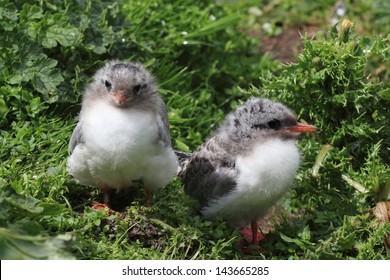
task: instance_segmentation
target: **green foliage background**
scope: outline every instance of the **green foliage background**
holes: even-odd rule
[[[309,0],[293,6],[290,1],[280,1],[268,15],[255,15],[249,11],[258,1],[221,2],[180,0],[124,1],[16,1],[0,0],[0,223],[0,259],[241,259],[249,257],[240,253],[233,247],[239,238],[237,230],[228,228],[223,221],[203,221],[193,210],[192,203],[183,193],[181,184],[177,179],[154,195],[152,208],[145,208],[143,191],[135,190],[125,199],[120,216],[110,216],[90,209],[91,203],[100,199],[98,190],[80,185],[66,173],[67,144],[76,121],[81,93],[95,71],[109,59],[138,60],[156,75],[164,99],[169,107],[172,138],[176,149],[190,151],[196,148],[229,111],[251,96],[263,96],[282,101],[297,112],[300,118],[322,128],[318,135],[302,138],[300,144],[304,159],[292,191],[281,203],[281,210],[275,218],[275,227],[262,243],[263,251],[249,258],[289,259],[389,259],[389,253],[384,241],[390,232],[389,223],[377,222],[371,211],[377,201],[389,200],[390,177],[389,164],[390,151],[389,24],[382,20],[387,17],[385,1],[347,2],[358,32],[363,33],[374,26],[366,26],[368,16],[381,23],[370,36],[357,35],[349,26],[339,25],[315,38],[303,38],[304,48],[295,64],[281,65],[258,51],[258,39],[249,36],[249,30],[267,20],[277,27],[282,20],[288,25],[327,17],[317,12],[332,5],[335,1],[319,1],[314,8]]]

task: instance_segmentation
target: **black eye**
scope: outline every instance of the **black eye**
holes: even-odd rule
[[[279,120],[275,119],[272,120],[267,123],[267,126],[271,129],[276,130],[280,128],[281,126],[281,122]]]
[[[112,86],[112,85],[109,81],[105,80],[104,85],[105,83],[105,88],[106,86],[107,90],[111,90]]]
[[[133,89],[133,93],[136,95],[138,95],[142,87],[142,85],[140,84],[138,84],[134,86]]]

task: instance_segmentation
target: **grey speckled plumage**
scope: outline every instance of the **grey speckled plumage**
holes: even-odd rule
[[[212,134],[210,138],[193,153],[182,168],[179,176],[184,184],[184,190],[191,197],[198,200],[200,210],[205,218],[212,218],[219,212],[231,225],[244,226],[251,222],[255,223],[257,219],[266,214],[269,209],[288,189],[299,165],[299,154],[295,144],[299,132],[313,132],[317,130],[315,127],[298,123],[294,114],[282,104],[267,99],[253,98],[228,115],[220,127]]]
[[[146,189],[150,192],[169,182],[176,172],[178,163],[175,155],[171,147],[167,109],[159,94],[154,77],[139,63],[113,60],[105,64],[95,75],[93,80],[84,93],[82,105],[78,123],[72,134],[69,145],[68,170],[82,184],[103,188],[107,187],[119,189],[130,186],[133,182],[143,181]]]
[[[237,173],[235,169],[234,157],[226,152],[219,144],[218,139],[217,141],[218,136],[212,137],[198,148],[190,157],[182,168],[182,171],[178,174],[184,184],[184,190],[189,196],[198,200],[200,208],[207,206],[209,202],[231,191],[236,186],[235,177]]]

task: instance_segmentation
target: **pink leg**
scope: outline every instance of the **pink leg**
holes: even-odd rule
[[[264,239],[264,235],[260,228],[260,232],[258,232],[259,230],[258,225],[256,220],[255,220],[251,222],[251,228],[245,228],[240,230],[240,234],[245,238],[242,240],[237,242],[235,246],[236,246],[240,253],[252,255],[253,254],[257,254],[262,251],[260,248],[256,248],[247,247],[249,243],[249,245],[254,245],[259,246],[259,241],[263,240]]]
[[[149,209],[151,206],[151,199],[152,191],[148,190],[146,190],[146,205]]]
[[[259,242],[257,234],[258,234],[258,225],[256,221],[252,221],[251,223],[252,235],[252,240],[251,244],[254,245],[258,245],[258,241]]]
[[[111,208],[111,206],[109,194],[109,190],[110,190],[108,186],[106,184],[103,188],[103,204],[107,206],[109,208]]]
[[[104,185],[103,190],[103,203],[96,203],[92,205],[92,208],[98,210],[105,210],[103,209],[107,208],[111,209],[111,205],[109,197],[109,187],[108,185]]]
[[[251,222],[251,228],[245,228],[241,230],[240,231],[241,235],[245,238],[246,241],[252,245],[259,245],[259,240],[260,242],[263,238],[264,240],[264,235],[261,231],[261,229],[259,233],[258,231],[259,229],[256,220]]]

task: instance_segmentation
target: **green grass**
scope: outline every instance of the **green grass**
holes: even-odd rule
[[[389,201],[390,176],[389,163],[390,150],[389,41],[385,10],[379,7],[381,1],[346,2],[355,28],[344,27],[339,31],[326,25],[327,9],[335,1],[321,1],[314,5],[309,1],[301,1],[298,7],[290,1],[279,1],[266,13],[254,17],[253,8],[258,1],[241,1],[230,3],[179,1],[101,1],[77,3],[73,1],[16,1],[0,0],[0,70],[0,259],[311,259],[390,259],[390,254],[384,240],[390,233],[390,225],[375,218],[372,210],[378,201]],[[270,217],[273,227],[261,244],[262,251],[251,256],[242,255],[234,247],[239,238],[238,230],[229,228],[222,220],[205,221],[194,211],[194,203],[184,193],[180,181],[176,179],[153,195],[151,208],[146,208],[144,190],[134,189],[113,199],[122,213],[114,217],[90,208],[92,202],[101,200],[101,194],[96,188],[80,186],[66,171],[67,146],[79,109],[80,94],[92,75],[106,60],[111,58],[137,60],[145,64],[157,77],[163,97],[169,107],[172,139],[176,149],[192,151],[203,141],[228,112],[251,96],[263,96],[282,101],[297,112],[300,118],[321,127],[321,132],[301,139],[300,146],[304,158],[292,190],[280,203],[274,216]],[[303,38],[304,48],[296,64],[282,65],[259,52],[259,41],[247,35],[252,29],[273,18],[277,27],[314,22],[323,26],[323,35],[315,38]],[[372,18],[383,24],[368,24]]]

